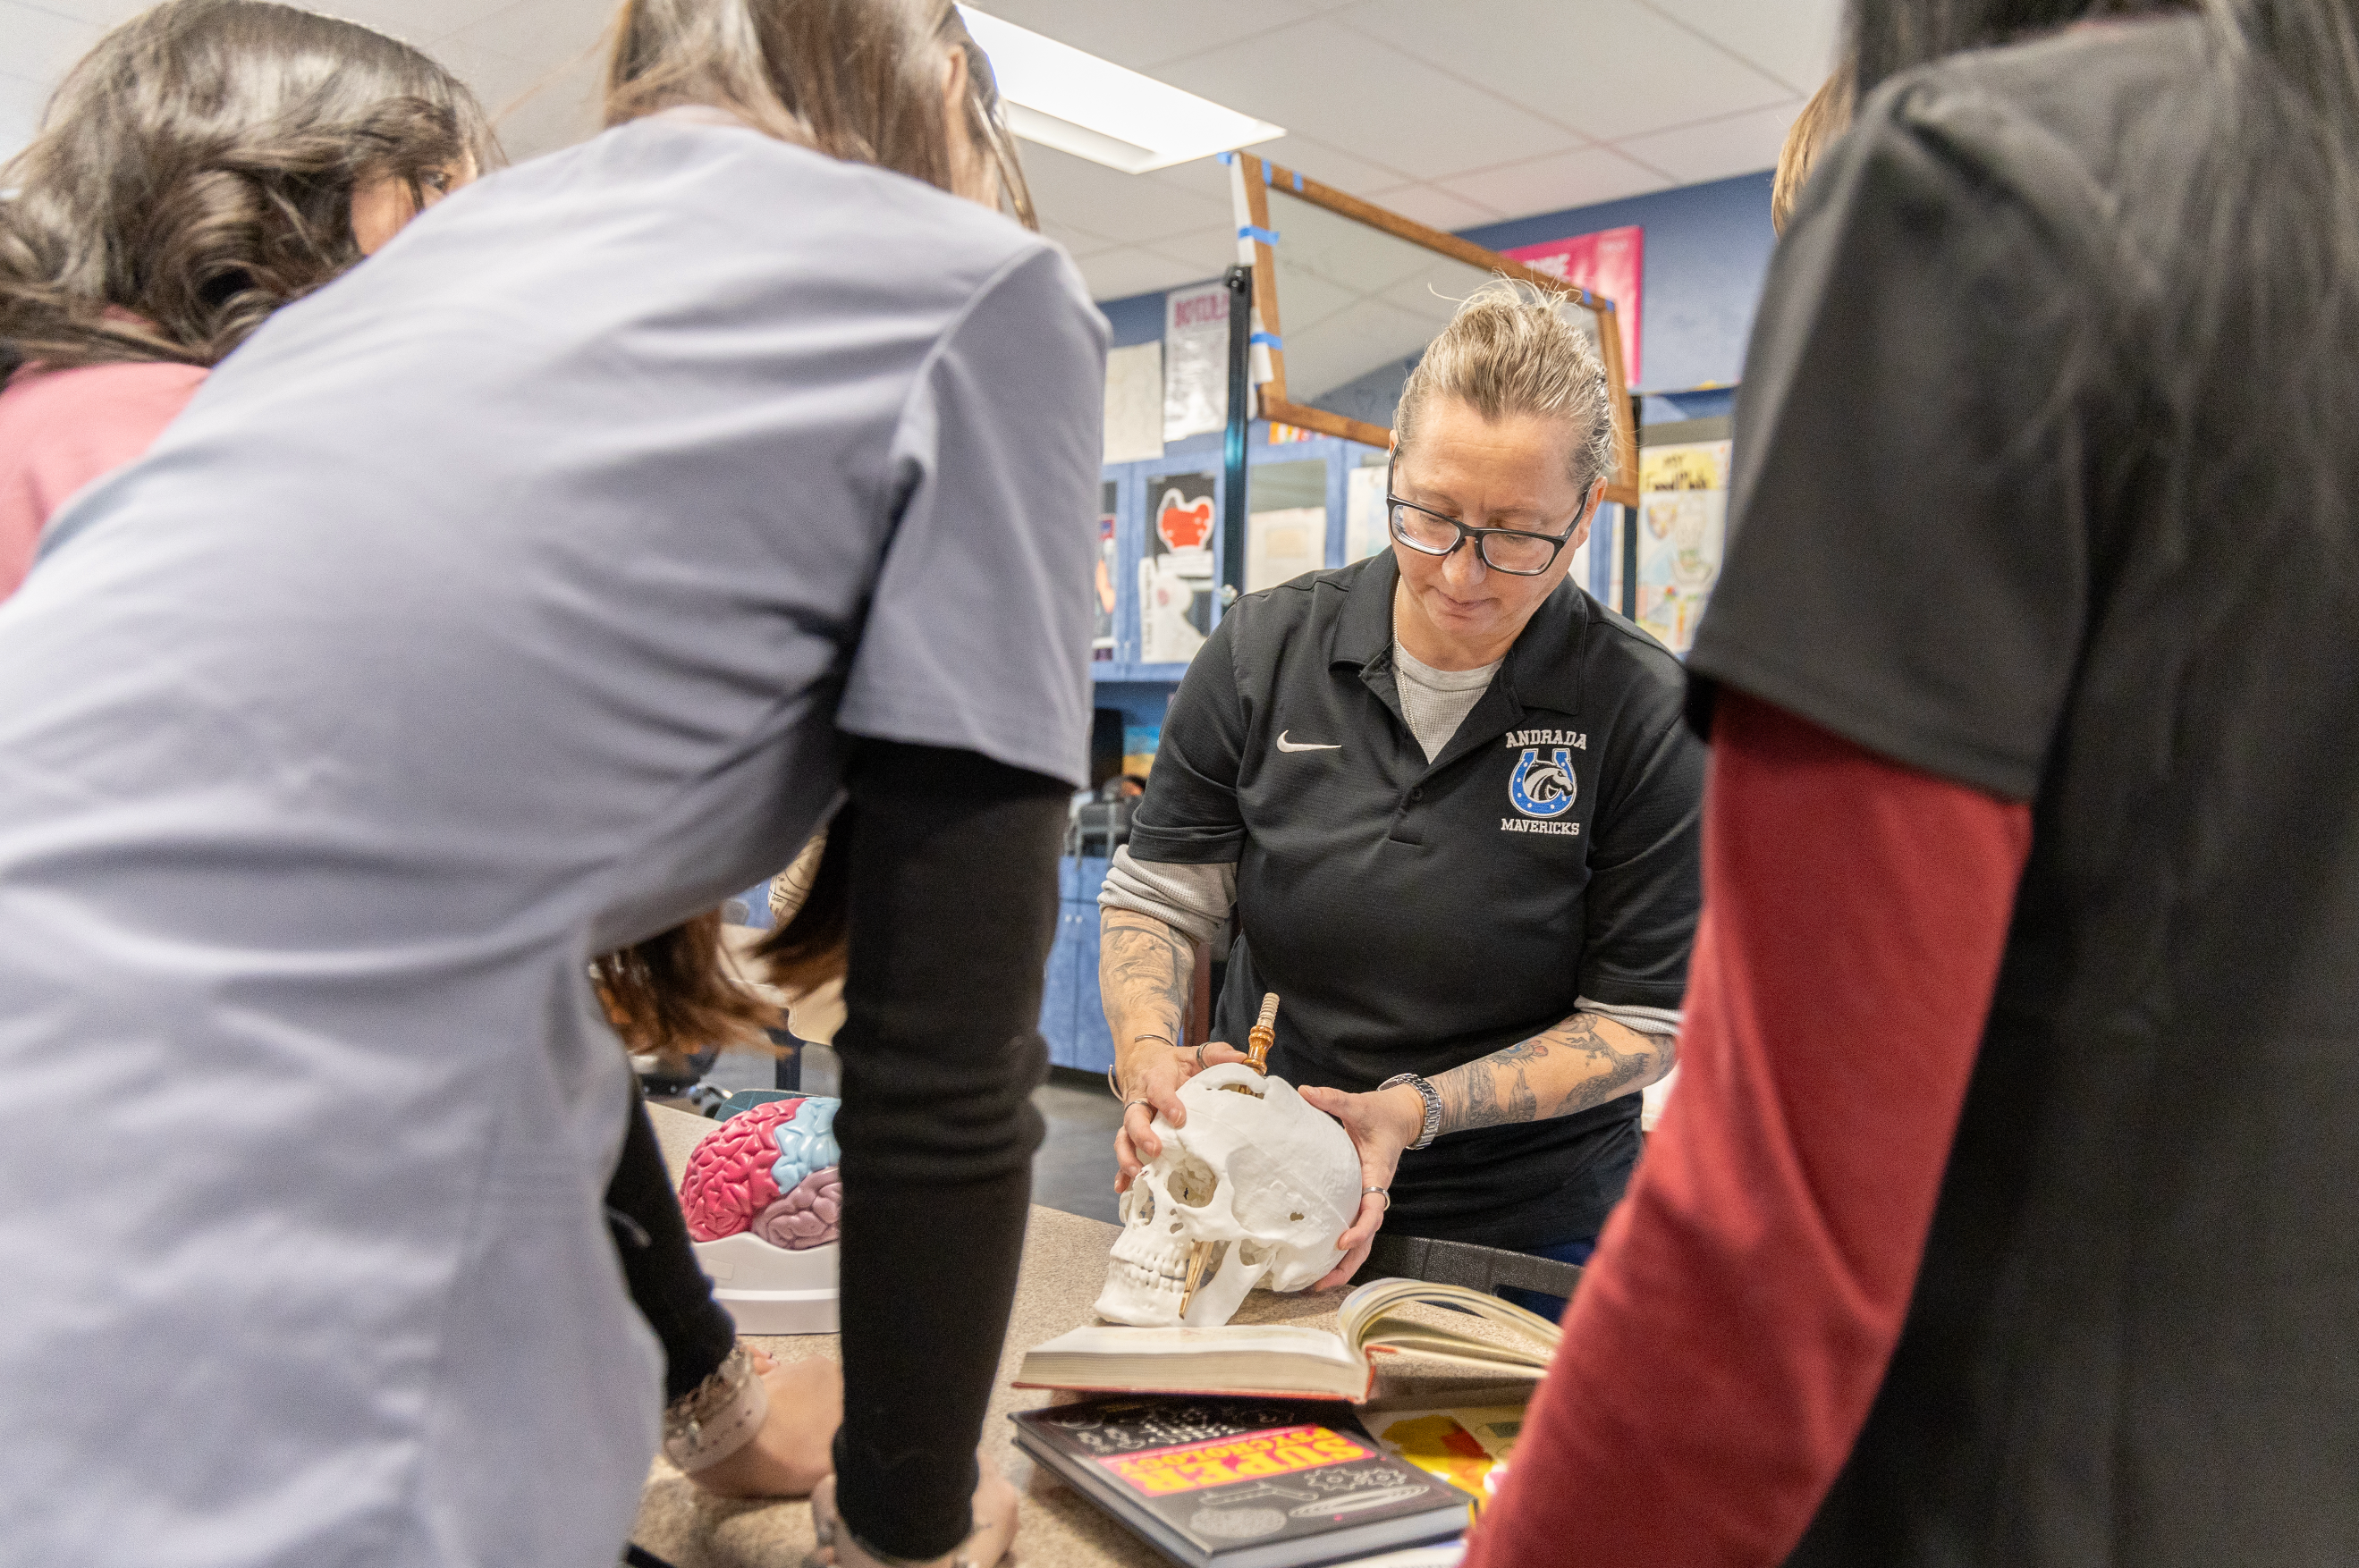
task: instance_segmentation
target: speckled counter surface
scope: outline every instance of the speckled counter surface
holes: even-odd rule
[[[1015,1557],[1031,1568],[1078,1568],[1084,1564],[1161,1564],[1167,1561],[1052,1475],[1039,1470],[1013,1444],[1008,1412],[1056,1402],[1059,1395],[1008,1386],[1025,1351],[1073,1327],[1097,1321],[1090,1308],[1102,1288],[1116,1227],[1035,1206],[1031,1212],[1018,1290],[983,1439],[984,1453],[1016,1486],[1023,1502]],[[804,1501],[750,1502],[716,1498],[700,1492],[659,1457],[651,1471],[634,1538],[678,1568],[794,1568],[811,1547],[810,1509]],[[1389,1359],[1376,1403],[1491,1402],[1498,1398],[1495,1382],[1452,1373],[1439,1364]],[[1249,1296],[1236,1322],[1298,1323],[1332,1329],[1343,1292],[1288,1296],[1257,1292]],[[690,1148],[714,1124],[684,1113],[650,1108],[676,1180]],[[781,1359],[838,1355],[835,1336],[753,1336],[750,1340]],[[1433,1314],[1461,1331],[1486,1331],[1481,1319]]]

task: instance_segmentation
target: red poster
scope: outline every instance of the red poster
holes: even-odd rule
[[[1633,388],[1644,386],[1641,369],[1641,300],[1644,255],[1643,227],[1633,225],[1524,246],[1501,253],[1512,259],[1613,300],[1621,328],[1626,380]]]

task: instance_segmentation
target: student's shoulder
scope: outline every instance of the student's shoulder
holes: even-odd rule
[[[57,428],[82,428],[121,421],[168,420],[207,377],[205,367],[168,362],[131,362],[52,369],[37,364],[21,367],[0,384],[0,418],[25,434]]]
[[[1020,297],[1031,308],[1071,315],[1104,331],[1078,269],[1059,245],[994,211],[891,169],[836,157],[717,116],[667,113],[614,127],[591,141],[498,175],[510,206],[543,208],[559,215],[585,201],[646,209],[636,216],[585,215],[581,231],[611,233],[619,243],[633,245],[650,234],[642,221],[654,218],[659,244],[698,246],[721,268],[749,244],[772,258],[775,283],[805,299],[832,297],[856,308],[889,295],[898,310],[957,316],[981,296]],[[746,243],[715,247],[707,242],[721,229]]]

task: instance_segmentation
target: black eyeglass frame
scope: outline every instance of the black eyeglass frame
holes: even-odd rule
[[[1393,538],[1407,547],[1434,558],[1447,558],[1471,538],[1485,568],[1520,576],[1538,576],[1547,573],[1593,509],[1585,501],[1560,535],[1524,530],[1472,527],[1456,519],[1401,498],[1393,491],[1394,461],[1388,458],[1386,468],[1387,530]],[[1494,535],[1549,542],[1552,547],[1549,558],[1535,568],[1520,568],[1500,565],[1490,557],[1485,541]],[[1404,536],[1397,522],[1396,507],[1404,507],[1452,526],[1459,535],[1446,549],[1429,549]]]

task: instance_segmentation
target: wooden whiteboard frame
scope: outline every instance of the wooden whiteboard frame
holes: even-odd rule
[[[1331,212],[1483,271],[1533,283],[1591,310],[1597,318],[1598,340],[1606,373],[1614,435],[1614,467],[1603,499],[1635,509],[1638,503],[1638,452],[1614,303],[1464,240],[1344,193],[1245,151],[1232,155],[1239,160],[1254,237],[1254,291],[1262,330],[1275,341],[1268,349],[1273,377],[1258,388],[1260,416],[1376,447],[1390,446],[1390,428],[1288,400],[1273,250],[1263,235],[1270,232],[1268,187],[1280,184],[1288,193]]]

